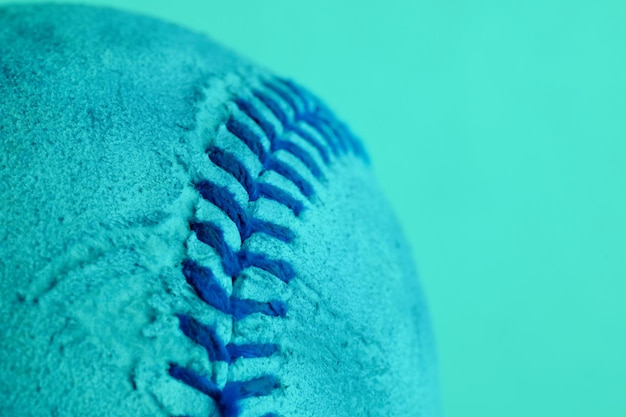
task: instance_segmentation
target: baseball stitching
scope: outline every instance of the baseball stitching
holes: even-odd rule
[[[360,141],[315,97],[290,81],[281,78],[262,81],[262,87],[248,90],[250,99],[236,98],[232,101],[240,111],[228,115],[222,124],[235,140],[242,141],[262,165],[260,175],[253,175],[237,155],[212,144],[206,151],[209,161],[236,180],[247,191],[248,203],[243,207],[228,188],[206,179],[193,184],[202,199],[224,212],[239,232],[241,249],[235,250],[230,247],[220,226],[212,222],[190,221],[189,228],[198,240],[213,249],[219,255],[224,272],[230,277],[233,284],[247,268],[255,267],[264,270],[286,284],[296,277],[296,271],[289,262],[246,249],[246,240],[258,232],[289,244],[295,237],[294,232],[287,227],[253,217],[255,202],[261,198],[272,200],[289,209],[298,218],[314,195],[314,186],[293,166],[277,157],[275,152],[284,151],[298,159],[317,181],[324,181],[323,169],[317,161],[329,166],[333,158],[350,153],[368,163],[368,158]],[[216,278],[211,269],[188,257],[182,263],[182,272],[188,284],[204,303],[229,316],[235,323],[252,314],[261,314],[277,318],[285,317],[288,311],[287,304],[280,300],[262,301],[238,298],[231,290],[231,295]],[[268,373],[243,381],[227,381],[222,388],[210,377],[173,362],[168,371],[172,377],[212,398],[223,417],[239,417],[241,412],[241,401],[246,398],[270,395],[281,384],[276,376]],[[206,350],[209,361],[230,364],[234,361],[252,358],[269,357],[280,352],[280,345],[273,343],[224,343],[213,327],[181,312],[178,316],[180,329],[184,335]],[[280,175],[293,184],[301,195],[297,197],[287,190],[264,181],[263,173],[270,171]],[[296,135],[313,149],[318,157],[288,138],[288,134]],[[269,113],[279,122],[274,124],[263,115]],[[274,412],[263,417],[277,417]],[[263,138],[270,144],[267,150]]]

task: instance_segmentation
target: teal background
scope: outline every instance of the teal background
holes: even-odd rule
[[[601,0],[464,1],[434,0],[368,2],[352,0],[285,1],[138,1],[118,0],[95,2],[160,17],[200,30],[279,74],[296,79],[322,97],[367,144],[379,179],[393,204],[412,244],[423,284],[429,300],[438,344],[444,414],[448,417],[626,416],[626,197],[626,2]]]

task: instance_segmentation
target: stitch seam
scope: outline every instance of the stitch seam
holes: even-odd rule
[[[307,91],[287,80],[276,78],[262,81],[262,87],[248,91],[250,99],[239,97],[232,100],[238,111],[230,113],[223,125],[233,138],[244,143],[257,158],[262,167],[259,175],[253,175],[237,156],[213,144],[205,151],[209,161],[235,179],[244,188],[249,200],[243,207],[228,188],[205,179],[193,184],[202,199],[223,211],[238,231],[241,245],[239,250],[230,248],[218,223],[191,220],[189,224],[190,230],[200,242],[214,249],[220,258],[223,271],[235,282],[247,268],[258,268],[287,284],[296,277],[296,271],[289,262],[246,249],[246,241],[256,233],[289,244],[297,237],[290,228],[254,217],[252,207],[261,198],[272,200],[288,209],[298,218],[304,210],[305,205],[314,195],[314,185],[293,166],[277,157],[277,152],[284,151],[297,158],[317,182],[325,181],[322,169],[314,157],[299,144],[289,139],[289,135],[297,135],[315,151],[325,166],[331,163],[331,154],[336,157],[351,152],[367,163],[368,158],[361,144],[330,112],[322,103]],[[288,306],[283,300],[260,301],[240,298],[235,294],[230,295],[217,280],[212,270],[193,259],[187,258],[181,264],[182,273],[187,283],[200,300],[236,321],[242,320],[255,313],[278,318],[287,316]],[[210,397],[215,401],[223,417],[239,417],[242,409],[241,401],[247,398],[266,396],[281,386],[277,376],[267,374],[245,381],[227,381],[221,389],[212,378],[175,363],[170,363],[169,373],[172,377]],[[225,343],[212,327],[185,313],[178,313],[179,327],[185,336],[205,350],[210,362],[224,362],[230,365],[233,361],[272,356],[280,352],[280,345],[273,343]],[[294,196],[284,189],[263,181],[263,174],[269,171],[274,172],[293,184],[304,199]],[[279,129],[263,115],[266,110],[278,121]],[[263,417],[279,417],[274,412]],[[264,147],[264,139],[269,143],[269,150]]]

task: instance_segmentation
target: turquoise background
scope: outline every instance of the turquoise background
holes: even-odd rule
[[[429,300],[439,349],[443,406],[446,417],[626,416],[626,139],[626,2],[617,0],[469,1],[439,0],[393,1],[319,0],[315,2],[290,1],[138,1],[118,0],[97,2],[160,17],[200,30],[279,74],[292,77],[319,94],[362,138],[371,152],[374,167],[407,232]]]

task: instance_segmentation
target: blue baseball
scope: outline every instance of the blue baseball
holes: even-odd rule
[[[438,410],[435,356],[428,315],[407,243],[372,174],[368,156],[360,140],[312,93],[290,80],[276,76],[213,43],[203,35],[155,19],[99,7],[48,4],[0,6],[0,217],[0,320],[0,416],[176,417],[437,416]]]

